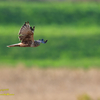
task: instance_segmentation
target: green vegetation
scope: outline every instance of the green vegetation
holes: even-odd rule
[[[94,100],[92,97],[85,93],[83,94],[78,96],[77,100]],[[100,98],[96,98],[95,100],[100,100]]]
[[[28,66],[55,67],[61,67],[59,66],[68,67],[82,67],[87,68],[91,66],[94,67],[99,67],[100,65],[100,33],[99,26],[100,22],[99,18],[100,14],[100,4],[90,3],[41,3],[37,3],[29,2],[28,4],[24,2],[19,2],[21,3],[15,2],[11,3],[11,1],[8,5],[8,2],[1,2],[0,5],[0,47],[0,64],[9,64],[9,63],[13,64],[22,63]],[[34,36],[35,40],[40,39],[48,39],[48,40],[47,44],[40,44],[42,45],[36,48],[17,48],[19,47],[13,48],[8,48],[5,46],[12,44],[17,43],[19,42],[18,37],[18,32],[22,25],[25,21],[29,21],[32,26],[35,25],[36,27]]]
[[[60,24],[71,25],[87,25],[87,26],[92,24],[93,25],[100,25],[100,19],[99,21],[100,13],[100,4],[98,3],[99,4],[92,2],[94,3],[51,3],[42,3],[26,2],[5,2],[0,2],[0,23],[3,24],[8,24],[6,23],[12,24],[16,23],[17,25],[21,24],[25,21],[27,21],[27,20],[36,25],[55,24],[57,24],[62,25]]]
[[[0,44],[2,48],[0,48],[0,54],[2,59],[0,61],[2,62],[7,61],[12,63],[13,61],[14,63],[21,62],[26,63],[26,65],[33,66],[31,65],[40,66],[73,66],[80,66],[84,67],[95,66],[99,66],[100,64],[100,57],[99,59],[100,51],[100,41],[99,28],[95,31],[99,31],[98,32],[94,34],[95,30],[93,31],[92,31],[89,29],[84,35],[83,30],[80,30],[80,32],[77,28],[73,28],[74,31],[73,31],[69,28],[61,26],[63,29],[61,32],[60,26],[36,26],[35,34],[34,38],[36,39],[40,39],[45,38],[43,39],[48,39],[48,43],[46,44],[41,44],[41,46],[36,48],[17,48],[19,47],[13,48],[7,48],[6,46],[10,44],[17,43],[19,42],[17,35],[17,31],[21,28],[16,26],[16,29],[13,27],[12,31],[9,27],[12,27],[10,26],[8,27],[5,28],[9,29],[9,31],[5,30],[1,27],[0,29],[2,29],[4,34],[3,36],[3,33],[0,37]],[[90,34],[91,31],[91,36]]]
[[[95,2],[100,2],[99,0],[80,0],[82,1],[78,0],[0,0],[1,1],[14,1],[12,2],[16,1],[19,2],[17,1],[21,2],[19,1],[28,2],[92,2],[90,1]]]
[[[90,96],[86,94],[83,94],[79,96],[77,100],[92,100]]]

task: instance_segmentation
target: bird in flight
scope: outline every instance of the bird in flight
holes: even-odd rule
[[[34,28],[30,27],[29,22],[25,22],[25,23],[20,30],[18,35],[20,36],[18,36],[20,41],[22,42],[20,43],[9,45],[6,47],[37,47],[41,44],[39,43],[44,43],[44,44],[48,41],[46,40],[47,41],[42,40],[44,39],[34,40],[34,32],[35,26],[32,27]]]

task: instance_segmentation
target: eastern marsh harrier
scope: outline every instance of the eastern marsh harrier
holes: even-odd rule
[[[47,41],[48,40],[44,41],[43,39],[35,40],[34,39],[34,32],[35,26],[32,27],[34,28],[30,27],[29,22],[25,22],[25,23],[20,30],[18,36],[19,34],[19,39],[21,42],[22,43],[13,44],[6,47],[36,47],[40,45],[40,43],[46,43]]]

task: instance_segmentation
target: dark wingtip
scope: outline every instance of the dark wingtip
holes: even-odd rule
[[[35,28],[35,26],[33,26],[33,31]]]
[[[29,24],[29,21],[25,22]]]
[[[33,30],[31,26],[30,28],[32,30]]]
[[[32,27],[29,28],[33,31],[34,31],[35,27],[34,25],[32,29]]]
[[[24,26],[26,26],[26,22],[25,21]]]
[[[28,21],[26,22],[25,22],[24,26],[26,26],[26,24],[29,24],[29,21]]]

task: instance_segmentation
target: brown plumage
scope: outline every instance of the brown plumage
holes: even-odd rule
[[[35,26],[32,27],[34,28],[30,27],[29,22],[25,22],[25,23],[20,30],[18,35],[20,36],[18,36],[20,41],[22,42],[20,43],[19,43],[7,46],[8,47],[36,47],[40,45],[40,43],[46,43],[47,41],[48,40],[44,41],[43,39],[38,40],[34,40],[34,32]]]

